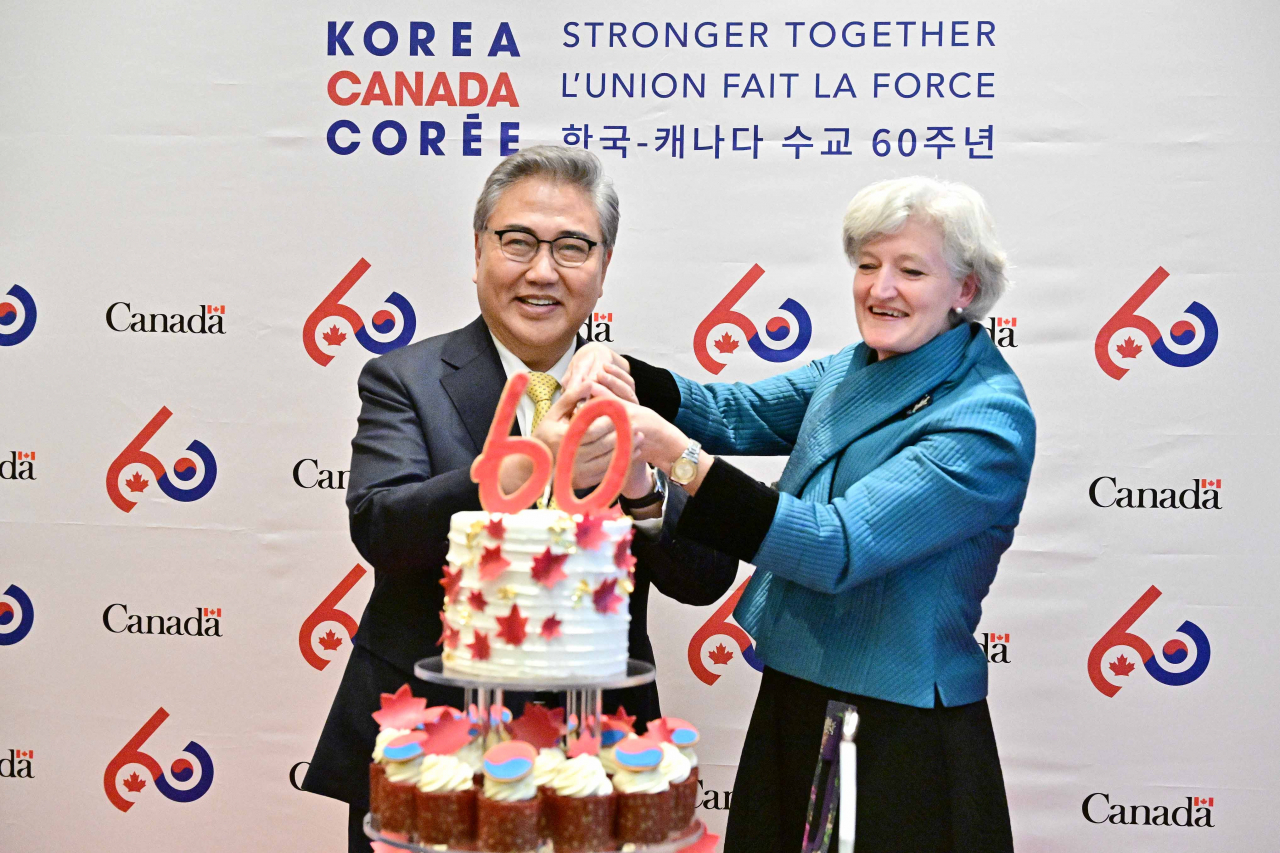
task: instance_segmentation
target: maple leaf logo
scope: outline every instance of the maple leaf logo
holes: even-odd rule
[[[563,566],[568,558],[569,554],[554,555],[548,547],[544,552],[533,559],[531,570],[531,576],[534,581],[549,589],[561,580],[565,579],[567,575],[563,570]]]
[[[1121,654],[1116,660],[1108,665],[1112,672],[1118,676],[1129,676],[1136,666],[1127,660],[1126,656]]]
[[[624,599],[615,592],[617,579],[609,579],[602,582],[592,594],[594,606],[597,612],[604,614],[616,613],[619,605]]]
[[[548,641],[561,635],[561,628],[562,622],[556,618],[554,613],[546,618],[541,627],[540,632],[541,636]]]
[[[506,617],[499,616],[495,618],[499,626],[498,636],[510,645],[519,647],[523,642],[526,636],[527,617],[522,616],[517,604],[513,604],[512,609]]]
[[[345,333],[341,332],[335,324],[327,331],[323,333],[322,338],[326,344],[334,346],[339,346],[345,341],[346,337]]]
[[[490,645],[488,637],[485,633],[478,631],[474,631],[474,641],[467,646],[471,651],[473,659],[481,661],[489,659],[490,655]]]
[[[143,491],[149,486],[149,481],[141,477],[139,473],[135,472],[132,477],[125,481],[126,487],[132,492],[138,493]]]
[[[478,612],[484,612],[487,601],[481,590],[475,590],[468,595],[468,603],[472,609]]]
[[[339,636],[330,628],[326,634],[320,636],[317,640],[321,648],[328,651],[335,651],[342,645],[343,639]]]
[[[732,338],[727,331],[721,337],[712,342],[718,351],[726,355],[731,354],[739,347],[739,343],[736,339]]]
[[[146,780],[141,778],[135,770],[131,775],[123,780],[123,785],[126,790],[132,793],[138,793],[146,786]]]
[[[482,581],[491,581],[495,579],[510,566],[510,561],[503,557],[501,551],[501,545],[490,548],[485,548],[479,560],[478,567]]]
[[[1126,338],[1124,342],[1116,346],[1116,350],[1123,359],[1135,358],[1142,351],[1143,347],[1135,343],[1131,336]]]
[[[723,643],[719,643],[716,648],[708,652],[708,656],[712,664],[721,665],[728,664],[735,654],[726,648]]]
[[[584,550],[594,550],[605,541],[606,537],[603,527],[604,517],[599,515],[585,514],[582,519],[576,526],[576,539],[578,547]]]

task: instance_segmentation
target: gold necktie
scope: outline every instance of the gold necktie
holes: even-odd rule
[[[529,372],[530,380],[525,393],[534,401],[534,413],[530,431],[530,436],[551,407],[552,396],[559,387],[558,381],[549,374],[538,372]],[[554,499],[547,501],[541,498],[536,502],[539,508],[556,508]]]

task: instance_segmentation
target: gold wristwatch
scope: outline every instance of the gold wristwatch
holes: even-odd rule
[[[699,457],[701,446],[699,442],[691,439],[689,445],[681,455],[672,464],[670,475],[670,480],[682,486],[688,484],[697,476]]]

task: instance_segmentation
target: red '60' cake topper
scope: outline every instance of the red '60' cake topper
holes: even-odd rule
[[[571,419],[555,463],[553,495],[559,508],[569,514],[588,514],[604,511],[618,497],[625,479],[632,451],[630,424],[625,408],[619,400],[611,398],[595,398],[581,406]],[[510,432],[517,406],[529,383],[529,374],[521,373],[511,377],[505,386],[482,451],[471,466],[471,480],[478,483],[481,505],[486,512],[515,513],[527,508],[544,490],[552,474],[552,454],[543,442],[531,437],[510,436]],[[578,499],[572,487],[573,462],[586,430],[599,417],[608,417],[613,423],[616,435],[616,445],[604,477],[598,486],[584,499]],[[503,459],[510,455],[526,456],[533,464],[533,472],[528,481],[511,494],[505,494],[500,484],[499,471]]]

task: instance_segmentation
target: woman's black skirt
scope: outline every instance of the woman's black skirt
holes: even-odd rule
[[[846,693],[766,668],[738,767],[725,841],[725,853],[800,853],[811,791],[828,700],[856,705],[860,720],[857,736],[857,800],[855,853],[1010,853],[1013,848],[1006,794],[986,700],[957,707],[924,709]]]

